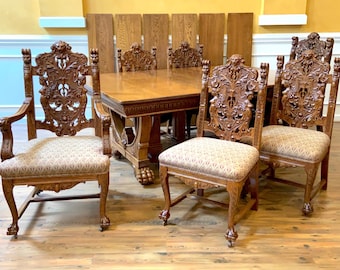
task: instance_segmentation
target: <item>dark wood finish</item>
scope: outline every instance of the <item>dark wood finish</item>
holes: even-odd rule
[[[197,43],[198,29],[198,18],[197,14],[172,14],[171,17],[171,32],[172,42],[171,46],[174,48],[178,48],[181,44],[183,41],[187,41],[191,47],[195,47]]]
[[[169,20],[169,14],[143,14],[143,26],[144,48],[146,50],[151,50],[151,48],[156,47],[157,49],[157,69],[163,69],[167,68],[167,50],[168,46]]]
[[[88,41],[89,53],[92,48],[97,48],[101,56],[100,67],[100,71],[103,73],[114,72],[115,63],[114,60],[115,55],[114,54],[113,28],[113,18],[112,14],[86,14],[86,23],[88,35]]]
[[[130,49],[131,44],[135,43],[142,44],[142,18],[140,14],[116,14],[114,18],[114,32],[116,36],[116,47],[121,49],[122,51],[126,51]]]
[[[252,54],[253,32],[253,13],[228,13],[227,22],[227,58],[234,54],[239,54],[243,56],[245,61],[245,65],[252,65]]]
[[[110,116],[105,112],[101,102],[101,94],[99,84],[98,49],[91,49],[91,65],[88,65],[88,58],[83,54],[72,52],[69,44],[59,40],[51,46],[51,52],[43,53],[36,56],[36,66],[32,65],[31,49],[23,49],[25,96],[23,104],[16,114],[0,119],[0,128],[3,138],[1,152],[0,174],[2,178],[3,191],[12,215],[12,223],[8,229],[7,234],[17,236],[19,230],[18,221],[30,202],[49,200],[56,200],[53,198],[35,197],[45,190],[51,190],[57,192],[65,189],[69,189],[80,183],[88,181],[97,181],[101,189],[99,194],[85,196],[87,198],[100,197],[100,226],[102,230],[109,226],[110,221],[106,214],[106,200],[108,192],[109,178],[109,158],[105,158],[105,165],[102,157],[111,156],[110,137],[109,139]],[[27,118],[27,131],[28,139],[27,148],[17,155],[13,152],[14,138],[11,125],[25,117]],[[78,132],[88,128],[96,128],[95,134],[102,137],[102,149],[84,150],[84,161],[86,165],[82,164],[76,156],[76,150],[85,144],[87,148],[91,148],[95,137],[76,136]],[[92,76],[93,89],[94,119],[86,119],[85,112],[87,105],[87,94],[84,88],[87,76]],[[18,211],[13,194],[13,188],[20,185],[33,186],[33,190]],[[39,78],[40,86],[40,100],[44,113],[45,118],[41,120],[35,118],[35,108],[39,105],[35,103],[33,82],[35,78]],[[37,130],[48,130],[57,136],[37,141]],[[72,140],[77,147],[69,148],[63,144]],[[56,149],[50,149],[55,141],[60,146]],[[72,196],[62,199],[78,199],[84,197]],[[67,166],[72,159],[76,162]],[[66,164],[61,169],[60,164]],[[90,165],[88,160],[95,163]],[[102,156],[97,152],[102,151]]]
[[[307,38],[299,41],[299,39],[297,36],[293,36],[292,39],[292,46],[290,54],[290,60],[296,59],[302,56],[303,51],[308,50],[313,50],[317,59],[322,60],[328,63],[330,63],[332,55],[334,40],[333,38],[328,38],[324,41],[320,40],[320,36],[317,32],[313,32],[309,34]]]
[[[203,58],[211,61],[212,66],[219,65],[223,64],[224,39],[225,19],[225,13],[217,13],[215,14],[199,14],[199,43],[204,45],[204,51]]]
[[[160,180],[164,194],[165,205],[159,216],[166,225],[170,215],[170,207],[175,205],[196,191],[198,199],[205,201],[203,195],[203,190],[219,187],[224,187],[229,195],[228,228],[225,234],[229,246],[233,246],[238,236],[235,225],[250,209],[257,210],[258,204],[258,191],[259,151],[261,143],[261,131],[263,125],[269,67],[269,64],[261,64],[260,72],[255,68],[244,66],[244,60],[238,55],[232,55],[225,65],[215,67],[210,75],[210,63],[207,59],[203,61],[202,74],[202,87],[197,125],[197,137],[186,141],[170,148],[161,153],[159,157],[159,164]],[[190,187],[187,193],[182,194],[176,198],[171,199],[169,185],[169,175],[175,175]],[[247,204],[242,209],[238,210],[241,193],[242,189],[249,191],[250,197]],[[253,118],[253,109],[256,105],[255,121],[254,126],[250,126]],[[250,141],[250,145],[246,145],[240,142],[246,137]],[[252,104],[254,94],[257,94],[256,104]],[[217,201],[217,205],[225,204]],[[230,142],[221,142],[222,139]],[[241,196],[246,196],[244,191]],[[212,134],[216,137],[211,138]]]
[[[334,62],[334,73],[329,75],[330,67],[328,63],[318,59],[312,50],[305,50],[299,59],[289,61],[284,67],[284,56],[277,56],[277,70],[272,103],[270,125],[263,129],[263,139],[261,151],[261,160],[270,166],[264,173],[271,179],[304,188],[305,192],[302,211],[304,215],[312,214],[313,210],[311,201],[320,190],[327,188],[328,179],[329,153],[330,141],[332,137],[333,124],[338,90],[339,86],[340,58],[336,58]],[[275,177],[275,170],[279,167],[303,167],[307,175],[305,184],[297,184],[294,178],[282,180]],[[316,177],[320,163],[321,167],[320,181],[315,182]],[[328,108],[323,117],[325,100],[328,94]],[[298,131],[305,129],[304,134]],[[275,135],[275,129],[280,133]],[[326,91],[327,86],[330,90]],[[282,122],[284,126],[279,125]]]

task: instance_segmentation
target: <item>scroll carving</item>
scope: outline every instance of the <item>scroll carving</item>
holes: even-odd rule
[[[181,43],[180,48],[176,49],[174,52],[171,46],[168,50],[168,54],[169,66],[170,68],[175,67],[175,68],[194,67],[198,67],[202,65],[203,53],[203,45],[199,43],[198,49],[197,49],[190,47],[189,43],[185,41]]]
[[[82,54],[72,52],[69,44],[60,40],[51,46],[51,52],[41,54],[36,57],[37,69],[37,73],[39,76],[39,82],[42,87],[40,90],[40,100],[45,114],[45,118],[41,123],[41,127],[55,132],[58,136],[67,135],[75,135],[80,130],[85,127],[90,126],[90,121],[86,120],[85,112],[87,101],[86,91],[84,88],[86,81],[86,75],[88,74],[87,57]]]
[[[266,82],[259,82],[257,69],[245,66],[244,63],[244,59],[239,55],[233,55],[228,60],[226,64],[227,65],[215,67],[210,78],[210,83],[212,99],[210,101],[210,105],[209,112],[211,117],[208,125],[216,135],[223,139],[234,140],[240,140],[241,137],[247,135],[251,135],[250,123],[253,118],[253,112],[254,106],[252,103],[253,98],[260,88],[260,83],[264,86]],[[261,70],[261,72],[268,73],[266,69]]]
[[[123,53],[122,54],[121,49],[117,49],[118,67],[119,71],[122,72],[123,70],[128,71],[149,70],[153,70],[157,69],[156,51],[157,51],[156,47],[152,48],[151,52],[142,49],[141,45],[137,43],[133,43],[131,46],[130,50],[127,51]]]
[[[328,63],[320,61],[312,50],[305,50],[299,59],[288,62],[285,67],[282,74],[282,81],[285,89],[282,93],[282,102],[281,100],[282,110],[280,113],[281,119],[291,126],[307,128],[316,124],[322,117],[323,106],[325,90],[328,78],[330,67]]]

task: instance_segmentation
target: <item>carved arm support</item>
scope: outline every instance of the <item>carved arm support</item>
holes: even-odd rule
[[[13,142],[12,123],[13,123],[21,119],[26,115],[32,101],[32,98],[26,98],[23,103],[22,105],[16,113],[8,117],[0,118],[0,129],[3,138],[1,150],[1,159],[4,160],[12,158],[14,156],[13,152],[13,148],[14,140]]]
[[[112,151],[110,139],[110,131],[111,119],[109,114],[105,109],[101,101],[102,100],[95,96],[93,101],[94,105],[94,111],[96,115],[99,119],[102,127],[102,131],[103,151],[104,154],[110,156],[112,155]]]

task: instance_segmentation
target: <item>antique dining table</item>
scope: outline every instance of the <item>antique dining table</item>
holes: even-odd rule
[[[176,140],[181,143],[185,138],[185,111],[198,108],[202,83],[202,67],[194,68],[162,69],[146,71],[131,72],[105,73],[100,74],[100,84],[103,102],[110,112],[112,121],[112,144],[114,152],[117,157],[123,156],[131,162],[134,168],[137,180],[143,185],[154,183],[154,173],[149,165],[153,162],[156,162],[159,154],[162,150],[162,146],[160,136],[160,114],[172,113],[174,117],[173,126],[173,133]],[[269,86],[274,84],[274,78],[271,74],[268,84]],[[91,93],[91,82],[89,81],[85,87]]]

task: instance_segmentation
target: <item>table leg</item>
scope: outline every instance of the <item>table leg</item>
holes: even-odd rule
[[[112,134],[113,138],[112,142],[116,157],[123,156],[131,162],[135,170],[135,175],[138,181],[143,185],[153,184],[154,180],[154,173],[150,167],[150,161],[149,157],[156,158],[161,150],[159,130],[159,120],[157,117],[147,116],[138,117],[131,119],[126,119],[120,116],[111,110],[112,128]],[[152,132],[152,137],[157,137],[157,131],[151,132],[157,129],[158,124],[158,136],[159,144],[150,141],[150,135]]]

